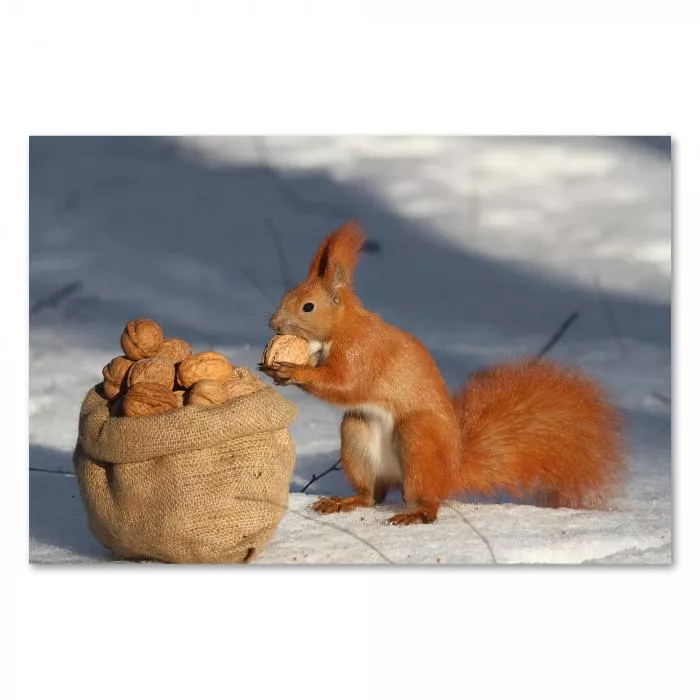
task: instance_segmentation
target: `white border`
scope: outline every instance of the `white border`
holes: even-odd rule
[[[440,697],[449,692],[500,697],[514,693],[544,697],[683,697],[693,645],[678,636],[696,624],[698,467],[691,460],[692,402],[699,385],[691,335],[698,318],[689,299],[696,282],[698,161],[695,29],[677,14],[678,3],[634,3],[591,2],[566,25],[518,25],[523,4],[497,2],[486,18],[511,22],[500,26],[476,25],[478,10],[464,2],[461,16],[441,14],[448,3],[418,3],[348,4],[332,19],[329,4],[297,2],[283,5],[268,2],[250,10],[254,22],[244,27],[237,5],[119,3],[97,10],[95,3],[24,3],[5,18],[1,58],[10,82],[4,93],[1,170],[2,240],[11,249],[3,267],[4,334],[1,367],[12,367],[1,404],[7,437],[5,494],[3,558],[13,563],[17,697],[216,697],[243,694],[328,694],[335,698],[391,692]],[[30,570],[26,564],[26,403],[6,398],[26,396],[27,349],[20,347],[27,331],[27,177],[26,138],[29,133],[365,133],[572,134],[672,133],[676,152],[676,275],[675,334],[674,445],[676,567],[669,569],[400,569],[203,569],[160,567],[88,567]],[[647,24],[596,27],[590,19],[602,17],[604,7],[611,21],[640,20]],[[534,5],[562,18],[554,2]]]

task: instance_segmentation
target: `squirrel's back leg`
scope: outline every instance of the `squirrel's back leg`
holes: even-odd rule
[[[346,498],[330,497],[321,498],[311,506],[314,511],[324,514],[349,511],[359,507],[370,507],[383,501],[389,491],[389,483],[378,477],[374,462],[374,446],[377,441],[376,430],[368,420],[356,414],[346,412],[341,425],[341,461],[346,478],[357,494]]]
[[[430,523],[436,520],[440,501],[452,494],[456,470],[459,463],[459,443],[456,439],[457,427],[434,413],[421,412],[402,419],[397,425],[396,434],[397,445],[403,468],[403,496],[406,503],[411,505],[409,510],[394,516],[388,520],[388,524],[401,525],[420,523]]]

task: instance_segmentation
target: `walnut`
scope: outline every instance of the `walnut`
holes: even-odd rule
[[[193,355],[179,363],[177,370],[177,382],[182,387],[188,389],[196,382],[202,379],[208,379],[224,383],[230,376],[232,369],[230,362],[222,354],[215,352],[202,352]]]
[[[277,335],[270,340],[263,351],[262,362],[263,366],[271,366],[278,362],[286,362],[294,364],[303,365],[308,363],[310,355],[310,349],[307,341],[296,336],[290,335]]]
[[[166,359],[161,357],[154,357],[137,361],[131,367],[126,378],[126,386],[130,387],[136,384],[145,382],[159,385],[169,390],[172,390],[175,382],[175,367],[173,363]]]
[[[120,396],[122,387],[121,386],[105,380],[102,385],[104,395],[107,399],[112,400]]]
[[[109,399],[113,399],[119,395],[125,383],[125,377],[133,364],[133,361],[124,356],[118,356],[112,360],[103,368],[102,373],[104,378],[103,389],[105,396]]]
[[[176,395],[161,385],[141,382],[130,387],[122,400],[122,408],[125,416],[148,416],[167,412],[179,408]]]
[[[220,405],[228,401],[228,395],[223,385],[215,380],[207,379],[200,379],[192,385],[187,393],[185,401],[186,405],[201,406],[211,406]]]
[[[121,336],[120,342],[126,356],[130,359],[135,361],[154,356],[162,343],[164,338],[162,329],[158,323],[149,319],[142,318],[129,321]]]
[[[234,367],[229,379],[223,384],[229,400],[254,393],[265,387],[264,382],[254,376],[245,367]]]
[[[192,355],[192,347],[186,341],[179,339],[167,339],[158,347],[155,356],[164,358],[170,360],[173,364],[177,364]]]

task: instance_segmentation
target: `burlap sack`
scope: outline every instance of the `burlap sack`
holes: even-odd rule
[[[259,391],[217,407],[187,406],[171,413],[142,417],[110,417],[107,401],[96,386],[87,395],[81,407],[78,439],[73,460],[82,499],[93,535],[106,547],[122,558],[155,560],[177,563],[244,562],[255,558],[268,543],[285,512],[296,449],[287,428],[297,414],[297,407],[261,381]]]

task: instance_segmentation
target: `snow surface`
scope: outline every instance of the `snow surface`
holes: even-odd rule
[[[336,225],[349,216],[361,218],[380,250],[366,256],[357,275],[357,291],[367,306],[420,337],[433,353],[450,386],[457,387],[468,372],[492,362],[537,351],[572,311],[581,313],[551,355],[583,367],[604,382],[629,421],[630,474],[627,492],[610,511],[550,510],[522,504],[462,502],[445,505],[435,525],[398,528],[382,524],[401,504],[331,516],[315,516],[307,506],[319,494],[350,494],[341,473],[333,472],[300,494],[301,487],[337,460],[340,412],[291,387],[280,390],[301,407],[292,431],[298,454],[288,512],[268,548],[253,565],[281,563],[554,563],[665,564],[672,561],[671,416],[671,146],[668,140],[647,138],[274,137],[276,138],[32,138],[30,145],[30,368],[29,404],[30,526],[29,561],[35,563],[109,562],[109,554],[90,536],[75,485],[71,462],[80,402],[106,363],[119,352],[118,338],[126,319],[146,315],[160,321],[168,335],[186,338],[199,350],[218,349],[236,362],[253,368],[269,335],[267,317],[287,287],[303,277],[316,244]]]

